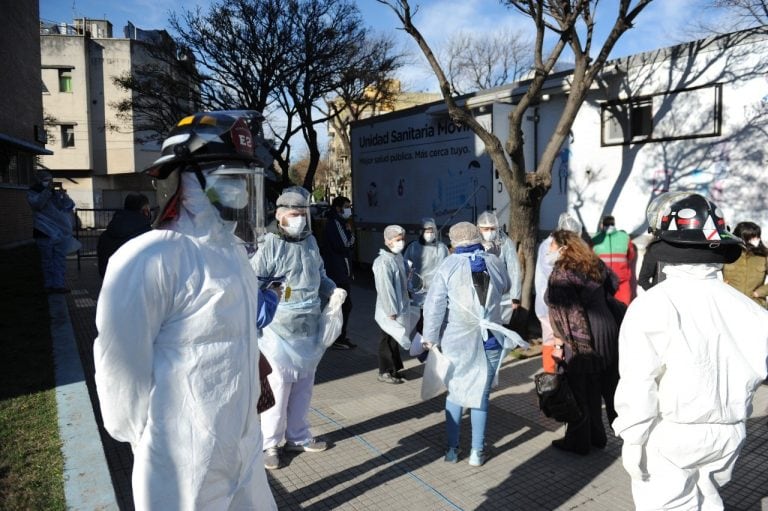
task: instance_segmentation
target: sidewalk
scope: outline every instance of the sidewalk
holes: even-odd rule
[[[376,381],[379,332],[373,320],[375,296],[371,277],[363,275],[352,289],[353,308],[349,336],[359,347],[349,351],[328,351],[319,365],[310,416],[314,434],[332,442],[332,448],[322,453],[303,453],[286,457],[284,469],[268,472],[273,493],[280,509],[341,510],[542,510],[569,509],[617,511],[633,509],[628,477],[620,464],[620,442],[610,435],[607,448],[584,457],[560,452],[550,447],[550,441],[563,435],[563,427],[540,414],[533,388],[533,376],[540,368],[540,358],[506,361],[500,373],[500,388],[492,393],[487,438],[491,456],[485,465],[476,469],[468,465],[470,423],[467,415],[462,424],[461,456],[458,464],[444,464],[444,396],[423,403],[419,398],[421,365],[406,356],[405,385],[387,385]],[[100,282],[94,260],[84,259],[80,272],[71,261],[69,269],[69,311],[114,488],[115,498],[121,510],[133,509],[130,486],[131,454],[126,444],[117,443],[102,431],[93,384],[92,344],[96,334],[94,320]],[[722,492],[727,510],[743,511],[768,510],[768,430],[766,423],[768,387],[762,386],[755,401],[755,416],[748,424],[748,441],[735,469],[733,480]]]

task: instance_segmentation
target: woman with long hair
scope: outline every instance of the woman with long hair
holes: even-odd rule
[[[767,308],[766,296],[768,296],[768,285],[765,278],[768,274],[768,250],[761,240],[761,231],[760,226],[752,222],[741,222],[734,228],[734,235],[744,240],[745,244],[740,257],[736,262],[724,265],[723,270],[724,281],[752,299],[763,307]]]
[[[618,284],[618,279],[578,235],[567,230],[557,230],[552,233],[551,252],[557,252],[558,256],[549,279],[546,297],[555,338],[555,348],[551,356],[565,365],[569,383],[582,412],[582,418],[577,422],[568,423],[564,439],[553,440],[553,447],[586,455],[592,447],[603,448],[607,441],[602,419],[601,397],[605,400],[609,423],[617,417],[613,404],[613,398],[618,381],[618,325],[607,303],[608,297],[612,297]]]

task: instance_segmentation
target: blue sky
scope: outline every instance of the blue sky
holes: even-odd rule
[[[420,6],[414,22],[435,50],[452,33],[460,30],[482,32],[490,32],[502,26],[528,28],[531,22],[522,18],[513,11],[500,5],[499,0],[411,0],[412,7]],[[113,23],[115,36],[120,36],[127,20],[142,29],[166,28],[169,12],[183,4],[185,8],[192,9],[197,5],[204,7],[210,4],[210,0],[188,0],[182,3],[174,0],[40,0],[40,18],[50,21],[71,23],[74,17],[106,18]],[[619,57],[672,45],[691,39],[685,32],[692,20],[706,16],[708,12],[701,7],[706,0],[655,0],[641,13],[634,27],[621,38],[610,57]],[[357,4],[367,24],[376,30],[393,36],[402,50],[411,52],[413,64],[403,70],[400,77],[408,90],[436,90],[436,85],[415,44],[399,27],[397,18],[387,7],[373,0],[358,0]],[[618,2],[611,0],[600,3],[597,36],[601,42],[608,27],[601,22],[601,17],[610,23],[611,11]]]

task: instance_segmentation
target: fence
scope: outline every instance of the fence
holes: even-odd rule
[[[77,253],[77,258],[78,268],[80,270],[81,258],[97,257],[97,244],[99,236],[103,233],[117,209],[82,209],[78,208],[75,212],[75,236],[82,245],[81,249]]]

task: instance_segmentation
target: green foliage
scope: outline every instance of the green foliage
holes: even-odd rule
[[[63,460],[58,428],[54,370],[47,297],[44,293],[37,248],[33,245],[10,250],[0,250],[0,279],[3,283],[4,292],[0,294],[0,412],[0,509],[31,509],[66,510],[63,481]]]

